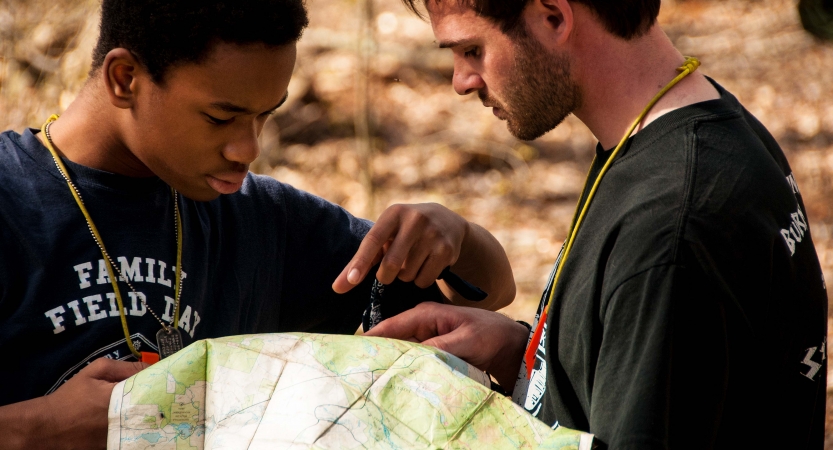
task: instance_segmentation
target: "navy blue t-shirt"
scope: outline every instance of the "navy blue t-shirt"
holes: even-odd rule
[[[353,333],[360,323],[362,312],[369,300],[371,277],[348,294],[336,295],[330,285],[354,254],[371,224],[324,200],[266,177],[249,174],[239,192],[206,203],[178,197],[184,228],[183,277],[179,325],[186,346],[199,339],[247,333],[289,331]],[[21,135],[13,132],[0,133],[0,376],[0,406],[49,394],[95,358],[134,359],[127,346],[112,288],[100,252],[77,205],[49,152],[29,129]],[[156,351],[156,334],[162,327],[140,300],[144,297],[149,308],[167,322],[173,314],[176,246],[173,198],[170,188],[158,178],[137,179],[92,169],[64,160],[113,260],[136,289],[135,295],[124,282],[119,282],[131,339],[139,351]],[[410,284],[405,294],[417,298],[427,294]]]

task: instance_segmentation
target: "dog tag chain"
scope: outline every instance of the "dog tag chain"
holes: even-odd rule
[[[85,218],[90,232],[94,240],[100,249],[114,292],[119,311],[126,342],[132,354],[140,361],[146,361],[145,352],[139,352],[133,343],[128,327],[122,298],[117,281],[122,279],[132,291],[134,298],[138,298],[142,304],[163,327],[156,334],[159,357],[163,359],[184,348],[182,335],[177,328],[179,319],[179,311],[182,286],[182,261],[183,239],[182,221],[178,203],[178,193],[171,187],[171,191],[174,201],[175,229],[175,239],[177,243],[177,258],[175,278],[175,301],[174,314],[169,324],[165,324],[147,303],[144,295],[139,295],[128,278],[123,275],[106,250],[98,230],[84,204],[80,192],[70,178],[67,170],[54,147],[49,130],[52,123],[59,118],[53,114],[41,128],[45,138],[45,143],[60,173],[65,180],[74,198]],[[153,356],[152,361],[158,360]]]

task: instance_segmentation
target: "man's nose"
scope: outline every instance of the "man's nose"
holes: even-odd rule
[[[254,127],[250,129],[243,130],[231,141],[227,143],[223,151],[224,158],[230,161],[245,164],[250,164],[259,156],[260,150],[257,138],[257,131]]]
[[[455,63],[453,79],[453,86],[458,95],[467,95],[478,90],[485,88],[485,83],[479,73],[474,70],[469,64],[461,63],[458,59]]]

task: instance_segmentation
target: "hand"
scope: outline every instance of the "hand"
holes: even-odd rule
[[[514,387],[529,334],[529,329],[498,313],[472,308],[425,302],[410,310],[384,321],[369,331],[364,335],[414,341],[446,351],[491,374],[507,392],[511,392]]]
[[[394,205],[385,210],[363,240],[356,254],[333,283],[333,290],[338,293],[345,293],[364,280],[371,268],[381,261],[376,277],[382,284],[389,284],[396,278],[406,282],[413,282],[422,289],[431,285],[445,268],[454,264],[460,256],[461,248],[469,229],[469,223],[459,215],[438,204],[418,204],[416,205]]]
[[[69,380],[52,394],[31,400],[0,407],[0,431],[5,436],[14,434],[12,442],[20,444],[20,448],[76,449],[104,449],[106,445],[108,426],[108,412],[111,393],[115,384],[135,374],[149,365],[138,362],[125,362],[101,358],[94,361]]]

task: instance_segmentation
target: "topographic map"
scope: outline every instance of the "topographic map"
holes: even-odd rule
[[[239,336],[199,341],[115,386],[109,408],[108,449],[318,449],[333,448],[406,449],[413,448],[450,449],[466,448],[511,449],[589,449],[593,436],[563,428],[553,430],[521,409],[508,398],[487,389],[488,377],[462,360],[433,348],[407,342],[367,337],[294,333]]]

